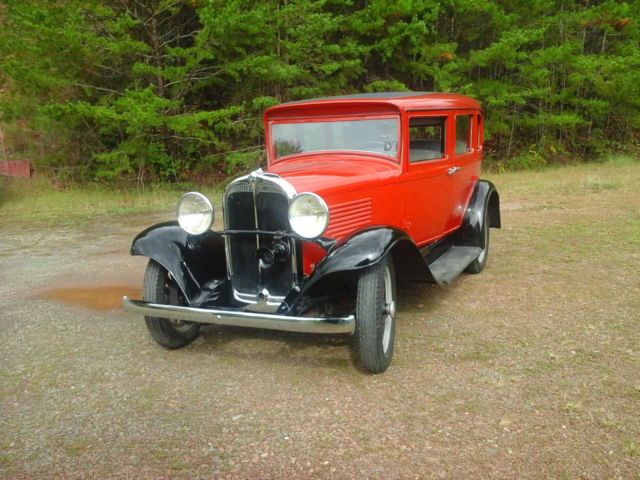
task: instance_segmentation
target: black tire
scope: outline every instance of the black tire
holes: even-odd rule
[[[143,291],[143,300],[150,302],[174,305],[186,305],[185,301],[181,291],[166,269],[154,260],[150,260],[145,273]],[[145,316],[145,322],[152,337],[158,344],[170,349],[176,349],[188,345],[198,336],[200,325],[196,323]]]
[[[361,273],[358,283],[356,314],[356,328],[355,333],[358,356],[364,368],[371,373],[382,373],[388,368],[392,360],[395,334],[395,321],[396,283],[394,266],[391,256],[387,255],[384,259]]]
[[[483,222],[481,230],[479,233],[480,239],[481,241],[484,236],[484,247],[480,254],[465,270],[466,273],[474,274],[478,274],[484,269],[487,262],[489,251],[490,238],[489,231],[490,230],[488,220],[488,209],[485,207],[483,218]]]

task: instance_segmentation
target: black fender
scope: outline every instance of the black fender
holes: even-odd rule
[[[404,231],[391,227],[374,227],[358,232],[348,239],[332,248],[315,269],[303,285],[301,291],[286,299],[281,309],[288,310],[295,308],[295,303],[300,299],[311,292],[319,283],[335,274],[352,274],[369,267],[379,262],[388,254],[392,254],[397,271],[412,280],[425,281],[434,281],[432,276],[419,250],[410,237]]]
[[[211,231],[206,232],[200,235],[190,235],[180,227],[177,221],[172,221],[154,225],[137,235],[133,241],[131,248],[131,255],[139,255],[148,257],[156,261],[170,272],[187,300],[190,304],[198,297],[204,285],[212,280],[226,278],[226,263],[225,244],[222,236]]]
[[[460,246],[475,246],[484,248],[484,237],[481,233],[484,226],[484,212],[487,211],[487,216],[489,227],[494,228],[501,228],[501,222],[499,200],[499,195],[495,187],[491,182],[484,180],[479,180],[475,186],[466,209],[460,229],[456,231],[453,237],[453,244]]]

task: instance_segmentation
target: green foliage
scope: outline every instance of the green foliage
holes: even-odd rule
[[[539,169],[545,166],[547,163],[544,157],[534,147],[530,147],[530,149],[526,151],[521,151],[515,156],[508,158],[504,161],[499,161],[497,165],[498,171],[503,172],[507,170]]]
[[[232,152],[225,156],[225,172],[229,175],[247,173],[253,170],[259,166],[263,157],[260,152],[253,150],[254,151]]]
[[[63,178],[111,180],[123,177],[143,182],[160,180],[181,181],[210,174],[234,174],[262,163],[262,111],[278,102],[340,93],[414,90],[460,92],[477,98],[484,106],[488,158],[499,168],[538,168],[548,163],[566,163],[568,159],[598,157],[612,151],[638,152],[640,145],[640,2],[557,0],[522,2],[463,0],[403,0],[399,2],[347,0],[278,0],[274,1],[214,0],[69,0],[58,2],[6,0],[0,6],[0,115],[13,156],[30,158],[37,171],[50,171]]]

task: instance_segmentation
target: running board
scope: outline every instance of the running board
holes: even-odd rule
[[[479,247],[457,246],[453,246],[434,261],[428,265],[430,271],[438,286],[449,286],[481,253],[483,249]]]

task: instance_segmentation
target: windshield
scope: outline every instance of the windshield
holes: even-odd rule
[[[350,151],[380,154],[396,159],[397,154],[399,131],[399,120],[395,118],[377,118],[375,119],[359,119],[335,121],[312,121],[289,123],[273,123],[272,128],[272,139],[275,149],[275,158],[278,159],[286,156],[304,153],[335,151]]]

